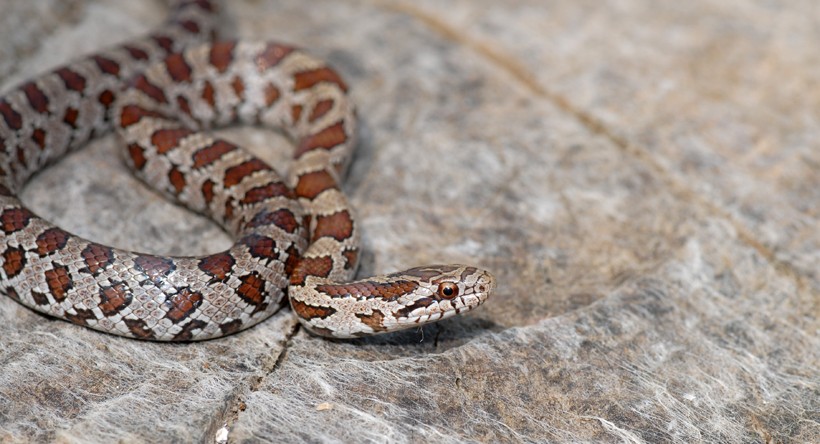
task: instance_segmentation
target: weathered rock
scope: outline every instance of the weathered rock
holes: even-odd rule
[[[0,300],[0,441],[124,442],[211,441],[226,423],[230,441],[437,441],[820,442],[820,161],[816,45],[820,20],[811,1],[754,3],[699,0],[674,4],[634,0],[605,5],[598,2],[391,1],[319,2],[245,1],[226,4],[226,30],[247,38],[274,38],[301,45],[330,60],[347,77],[361,115],[362,140],[347,187],[363,227],[366,254],[361,276],[432,262],[467,262],[491,268],[500,282],[495,296],[479,311],[420,330],[348,342],[320,340],[299,329],[288,310],[244,333],[205,343],[176,345],[145,343],[108,336],[40,316],[6,298]],[[195,254],[223,249],[230,241],[214,224],[165,202],[130,176],[120,162],[116,137],[106,136],[36,177],[23,196],[36,211],[79,235],[118,246],[158,253]],[[0,69],[4,89],[73,57],[144,32],[161,22],[165,8],[155,2],[18,0],[4,4]],[[286,168],[288,141],[267,131],[239,127],[224,133]]]

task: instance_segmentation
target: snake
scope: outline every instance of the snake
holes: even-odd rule
[[[296,47],[276,42],[217,40],[218,7],[210,0],[175,0],[166,23],[148,35],[80,59],[29,80],[0,96],[0,291],[21,304],[46,315],[114,335],[153,341],[197,341],[225,336],[249,328],[289,305],[301,324],[311,333],[329,338],[354,338],[415,327],[466,312],[482,304],[496,286],[489,271],[467,265],[430,265],[358,280],[360,226],[341,187],[356,143],[356,113],[343,78],[325,62]],[[212,254],[175,257],[128,251],[81,238],[38,216],[21,202],[18,193],[33,175],[112,128],[119,135],[124,160],[137,177],[171,201],[209,217],[235,240],[228,250]],[[235,144],[215,136],[207,130],[235,124],[255,125],[283,132],[294,145],[289,173],[281,177],[274,168]]]

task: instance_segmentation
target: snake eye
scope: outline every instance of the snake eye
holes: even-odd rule
[[[451,282],[444,282],[439,285],[438,290],[438,295],[445,299],[451,299],[457,296],[459,292],[458,284]]]

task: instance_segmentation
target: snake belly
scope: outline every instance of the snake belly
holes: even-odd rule
[[[0,100],[0,137],[3,147],[0,166],[0,290],[17,301],[40,312],[90,328],[132,338],[166,341],[193,341],[223,336],[255,325],[279,310],[288,301],[304,327],[318,335],[346,338],[393,331],[443,319],[474,308],[488,297],[495,283],[488,271],[461,265],[428,266],[352,282],[359,264],[359,227],[340,187],[355,146],[355,113],[342,78],[324,62],[299,49],[272,42],[214,41],[216,13],[213,3],[202,0],[175,1],[169,20],[161,29],[147,37],[66,65],[7,92]],[[120,250],[78,237],[35,215],[22,204],[16,194],[35,172],[113,126],[122,138],[126,161],[138,177],[174,201],[211,218],[233,236],[235,242],[227,251],[195,257],[170,257]],[[266,163],[226,140],[216,138],[203,130],[238,123],[281,129],[295,144],[290,173],[283,179]]]

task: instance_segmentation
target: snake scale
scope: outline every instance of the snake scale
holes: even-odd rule
[[[147,36],[60,67],[6,92],[0,102],[0,292],[37,311],[97,330],[133,338],[162,341],[193,341],[225,336],[259,323],[288,303],[307,330],[322,336],[348,338],[393,331],[443,319],[475,308],[490,295],[495,281],[489,272],[472,266],[453,265],[421,267],[353,282],[359,259],[359,227],[340,188],[355,144],[355,113],[342,78],[322,61],[296,48],[276,43],[214,40],[217,16],[215,5],[205,0],[174,1],[168,21],[159,30]],[[228,251],[196,257],[167,257],[121,250],[80,238],[33,214],[16,196],[29,178],[45,166],[114,127],[123,143],[126,162],[140,179],[174,201],[215,221],[236,240]],[[216,138],[203,130],[238,123],[281,129],[294,143],[293,163],[284,180],[267,164],[230,142]]]

